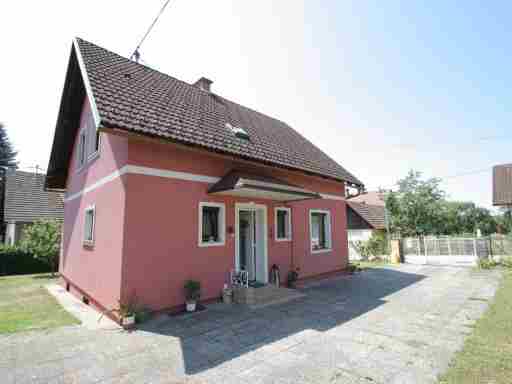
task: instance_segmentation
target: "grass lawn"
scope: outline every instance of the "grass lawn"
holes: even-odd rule
[[[440,380],[441,384],[466,383],[488,383],[499,384],[512,382],[512,271],[508,270],[505,274],[502,284],[497,293],[493,302],[486,313],[476,324],[472,335],[467,338],[462,351],[457,354],[447,373],[442,376]]]
[[[74,317],[67,312],[59,305],[54,297],[50,295],[43,286],[55,280],[46,274],[40,274],[38,275],[28,275],[0,277],[0,334],[37,329],[42,329],[80,323]]]
[[[393,264],[386,260],[381,260],[379,261],[354,261],[352,264],[359,266],[362,270],[370,268],[376,268],[384,266],[392,266]]]

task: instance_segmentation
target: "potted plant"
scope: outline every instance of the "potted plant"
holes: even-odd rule
[[[121,321],[121,325],[126,328],[130,328],[134,326],[135,324],[135,309],[133,309],[128,306],[124,307],[123,305],[120,305],[119,316],[120,314]]]
[[[118,300],[118,307],[107,311],[107,313],[111,313],[116,315],[119,320],[120,325],[127,329],[134,327],[136,320],[137,309],[138,307],[136,296],[132,295],[128,300]]]
[[[201,287],[200,282],[193,280],[187,280],[184,285],[185,294],[186,302],[186,308],[187,312],[195,312],[197,303],[201,295]]]

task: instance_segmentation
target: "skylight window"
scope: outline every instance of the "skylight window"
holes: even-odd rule
[[[237,137],[243,139],[249,140],[249,135],[243,128],[234,126],[229,123],[226,123],[226,127]]]

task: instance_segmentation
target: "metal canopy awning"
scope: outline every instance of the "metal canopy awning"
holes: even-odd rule
[[[255,198],[268,199],[282,201],[286,201],[310,199],[316,199],[321,198],[320,194],[305,189],[271,177],[254,174],[238,171],[231,171],[209,188],[208,193],[215,194]]]

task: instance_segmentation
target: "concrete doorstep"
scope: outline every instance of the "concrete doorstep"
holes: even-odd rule
[[[61,306],[67,311],[77,318],[81,322],[81,326],[91,330],[101,329],[112,330],[120,330],[123,328],[118,324],[99,312],[91,306],[87,305],[71,294],[58,284],[51,284],[46,286],[46,288],[51,295],[54,296]]]

